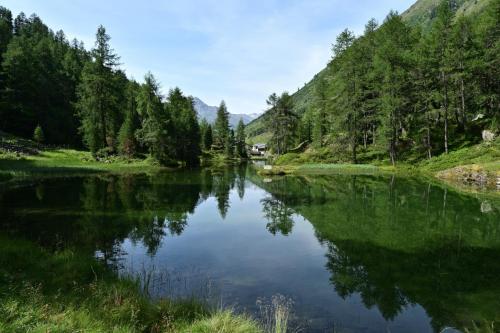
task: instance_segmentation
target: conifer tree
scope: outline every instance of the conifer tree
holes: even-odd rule
[[[328,113],[328,108],[327,85],[325,79],[320,79],[315,89],[315,98],[313,103],[314,111],[314,125],[312,135],[314,143],[319,147],[323,146],[325,142],[325,138],[327,134],[329,129],[327,117]]]
[[[222,101],[217,111],[217,115],[214,126],[213,131],[214,129],[214,144],[216,148],[222,151],[229,151],[226,146],[229,141],[229,134],[230,130],[229,125],[229,113],[227,109],[226,105],[224,101]]]
[[[138,151],[138,145],[136,137],[136,132],[140,126],[137,110],[137,95],[140,88],[139,83],[132,81],[127,85],[125,112],[125,118],[118,133],[119,149],[120,153],[129,157],[131,157]]]
[[[113,149],[115,135],[113,126],[116,114],[117,102],[115,94],[113,77],[114,71],[118,63],[118,57],[109,46],[110,38],[103,26],[100,26],[96,34],[96,42],[95,47],[92,51],[92,56],[93,60],[85,65],[82,74],[82,81],[79,87],[79,99],[78,103],[79,115],[82,123],[81,129],[85,143],[94,155],[100,149],[106,147]]]
[[[279,155],[286,153],[291,148],[295,141],[297,123],[298,117],[293,111],[293,106],[294,108],[292,97],[287,92],[283,92],[279,97],[274,93],[268,97],[267,103],[270,107],[268,114],[269,114],[267,124],[272,134],[270,142],[271,146],[275,152]]]
[[[137,110],[142,120],[142,127],[137,134],[138,140],[147,147],[151,155],[162,164],[168,164],[172,162],[173,147],[171,145],[171,119],[166,109],[163,107],[159,84],[151,73],[145,75],[145,82],[141,87],[137,96]]]
[[[209,123],[203,136],[203,142],[204,146],[207,151],[212,149],[213,140],[213,136],[212,125],[210,124]]]
[[[237,127],[235,139],[236,153],[237,157],[242,158],[247,158],[247,152],[245,140],[246,136],[245,135],[245,127],[242,119],[240,119]]]
[[[45,140],[44,134],[41,126],[39,125],[38,124],[34,131],[33,139],[39,144],[44,142]]]

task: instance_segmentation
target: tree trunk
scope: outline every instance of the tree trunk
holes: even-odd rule
[[[428,158],[431,159],[432,157],[431,141],[430,132],[430,121],[428,113],[427,116],[427,146]]]
[[[462,123],[462,127],[464,130],[465,132],[467,120],[466,118],[465,101],[465,91],[464,82],[463,78],[460,79],[461,89],[460,87],[461,106],[462,120],[461,118]]]
[[[446,74],[445,74],[443,70],[442,77],[443,75],[444,93],[444,139],[445,153],[448,154],[448,107],[449,109],[448,102],[448,87]]]
[[[372,144],[375,145],[376,143],[376,135],[375,124],[373,124],[372,127]]]

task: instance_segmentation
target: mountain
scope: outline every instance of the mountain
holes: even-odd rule
[[[425,30],[429,29],[433,20],[436,16],[436,12],[441,0],[419,0],[401,15],[404,21],[413,26],[420,26]],[[314,76],[314,78],[299,89],[292,95],[295,107],[295,111],[299,116],[303,115],[310,105],[314,95],[314,91],[317,84],[322,78],[328,78],[328,66]],[[267,115],[265,112],[249,123],[246,127],[247,138],[250,143],[259,142],[267,142],[271,135],[266,132],[265,121]],[[451,0],[457,16],[462,15],[474,15],[481,12],[491,0]]]
[[[436,14],[436,10],[441,0],[419,0],[402,14],[403,19],[411,25],[421,25],[424,29],[429,27]],[[459,15],[469,15],[481,11],[490,0],[454,0],[452,2],[453,10]]]
[[[211,124],[214,124],[217,114],[217,106],[210,106],[205,103],[200,99],[194,96],[194,107],[197,113],[200,120],[204,119]],[[234,114],[230,113],[229,122],[231,127],[236,128],[237,125],[240,119],[242,119],[245,125],[257,118],[258,114],[250,114],[252,115],[244,114]]]

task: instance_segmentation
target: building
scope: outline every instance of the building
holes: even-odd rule
[[[254,144],[251,149],[251,154],[257,156],[264,156],[267,150],[267,145],[262,143],[258,143],[260,144]]]

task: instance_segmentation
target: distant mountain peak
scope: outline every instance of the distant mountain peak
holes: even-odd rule
[[[193,97],[194,107],[197,113],[200,120],[203,119],[212,124],[215,122],[218,107],[214,106],[210,106],[197,97]],[[255,114],[247,115],[249,114],[234,114],[230,112],[229,122],[231,127],[235,128],[240,120],[241,118],[245,125],[253,120],[259,116]]]

